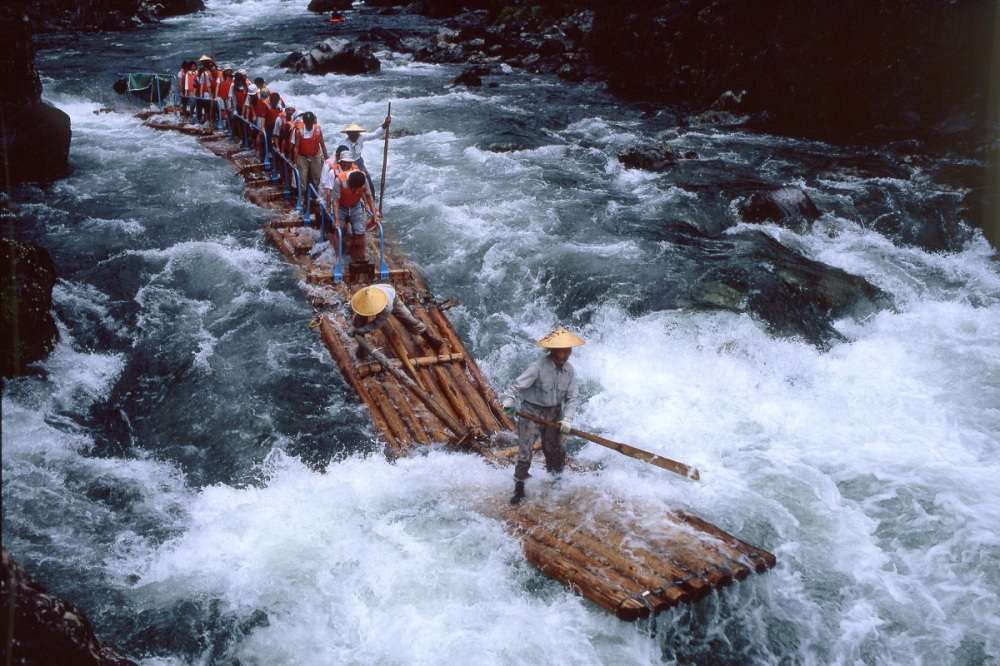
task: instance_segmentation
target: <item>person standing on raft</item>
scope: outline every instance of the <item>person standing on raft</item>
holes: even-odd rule
[[[354,294],[350,302],[348,316],[352,324],[347,329],[348,336],[364,335],[378,330],[387,324],[390,315],[395,316],[412,335],[419,335],[437,353],[443,347],[444,342],[430,334],[425,324],[417,319],[403,303],[393,287],[389,284],[380,283],[362,288]],[[357,353],[358,359],[363,359],[365,355],[364,349],[359,346]]]
[[[503,411],[512,416],[517,413],[516,400],[521,397],[521,411],[545,420],[558,423],[558,428],[542,425],[524,418],[518,420],[519,447],[514,475],[515,489],[510,501],[515,506],[525,498],[524,482],[528,478],[535,442],[541,436],[547,472],[557,476],[563,472],[566,455],[565,438],[569,433],[578,404],[578,389],[574,368],[568,361],[574,347],[582,345],[586,342],[563,327],[559,326],[535,344],[548,350],[548,354],[532,363],[513,383],[504,396]]]
[[[365,175],[373,192],[375,189],[371,177],[365,165],[362,153],[364,141],[381,138],[388,130],[391,120],[391,116],[387,115],[383,123],[376,131],[366,133],[363,127],[354,122],[351,123],[340,132],[346,134],[346,139],[345,144],[350,151],[351,156],[358,167]]]

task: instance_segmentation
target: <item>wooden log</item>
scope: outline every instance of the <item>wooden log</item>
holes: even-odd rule
[[[695,600],[703,598],[711,593],[713,586],[682,563],[675,562],[672,558],[668,560],[652,551],[637,544],[625,545],[626,535],[638,532],[622,528],[613,521],[608,521],[605,515],[602,522],[608,529],[607,533],[601,537],[613,542],[622,553],[628,552],[651,570],[689,594],[691,599]],[[534,510],[547,515],[549,522],[561,522],[572,525],[577,516],[564,510],[549,510],[535,505]],[[656,550],[659,552],[672,553],[675,544],[666,544]]]
[[[755,565],[756,573],[762,573],[776,565],[776,558],[772,553],[758,548],[728,533],[716,526],[704,520],[681,511],[677,511],[676,515],[683,521],[698,530],[715,536],[724,543],[730,546],[739,553],[749,558]]]
[[[419,368],[432,366],[440,364],[465,361],[464,355],[460,353],[453,353],[430,356],[415,357],[410,359],[412,365]],[[366,376],[381,373],[383,369],[380,364],[373,362],[369,362],[358,367],[358,373],[362,376]],[[393,365],[398,368],[402,365],[401,361],[393,360]]]
[[[380,408],[375,404],[365,386],[351,373],[350,368],[351,361],[346,349],[341,343],[327,317],[321,315],[319,327],[321,335],[333,359],[340,369],[342,374],[347,382],[355,391],[359,397],[369,408],[371,416],[377,430],[381,431],[382,435],[390,448],[396,451],[400,450],[400,442],[389,427],[387,420]]]
[[[473,362],[463,369],[452,367],[445,370],[445,374],[450,377],[450,384],[458,393],[470,408],[477,420],[469,423],[474,423],[485,433],[496,432],[498,428],[498,423],[480,390],[471,373],[471,369],[476,366]],[[429,309],[421,305],[413,307],[413,314],[424,323],[430,331],[434,331],[452,346],[454,337],[448,335],[448,331],[440,327],[438,322],[429,315]],[[460,353],[467,357],[467,351],[462,345]]]
[[[633,578],[602,562],[570,541],[556,536],[550,531],[536,527],[528,527],[522,530],[522,538],[530,538],[561,553],[563,557],[602,580],[622,591],[621,598],[631,597],[644,599],[653,613],[658,613],[674,605],[659,597],[650,589],[637,582]]]
[[[410,430],[403,421],[399,412],[392,403],[391,397],[384,384],[371,378],[361,380],[369,396],[372,404],[376,405],[384,416],[388,427],[398,444],[398,451],[402,454],[408,453],[414,443],[414,439]]]
[[[391,380],[383,381],[376,377],[372,377],[365,381],[369,385],[376,384],[384,391],[388,398],[388,404],[379,405],[383,411],[394,410],[399,416],[401,420],[406,427],[410,445],[418,443],[432,443],[432,439],[414,410],[407,397],[396,382]]]
[[[487,382],[476,364],[468,364],[468,370],[476,385],[481,396],[488,408],[492,419],[497,424],[491,429],[516,431],[517,427],[515,422],[507,415],[503,413],[502,408],[496,395],[489,383]],[[439,328],[449,342],[453,345],[453,349],[460,351],[470,358],[468,351],[450,323],[444,316],[438,307],[427,307],[428,315],[437,323]]]
[[[410,376],[422,390],[427,391],[427,387],[423,382],[410,360],[408,351],[403,344],[398,334],[393,326],[385,326],[383,332],[389,345],[397,353],[397,357]]]
[[[651,611],[645,604],[629,596],[623,596],[621,591],[586,570],[570,562],[557,551],[530,538],[521,540],[526,559],[542,572],[566,586],[579,590],[583,597],[597,605],[615,614],[618,618],[629,622],[648,617]]]
[[[600,538],[582,529],[564,529],[541,520],[527,507],[528,511],[512,511],[507,514],[507,519],[519,525],[521,529],[530,532],[533,537],[573,558],[572,553],[577,553],[581,559],[579,563],[594,572],[602,572],[609,581],[620,586],[631,594],[645,597],[657,613],[686,599],[690,596],[679,588],[674,587],[674,581],[663,578],[651,570],[644,570],[628,559],[621,553],[601,542]],[[667,593],[661,595],[660,588]]]
[[[378,351],[366,340],[360,336],[355,336],[358,344],[365,348],[369,355],[379,362],[405,387],[427,406],[430,411],[441,420],[444,424],[459,440],[463,440],[473,434],[470,430],[464,428],[453,419],[435,402],[433,398],[423,391],[401,371],[393,366],[389,360],[382,353]]]
[[[531,508],[536,514],[533,518],[537,523],[561,538],[579,543],[581,548],[606,562],[624,574],[632,576],[643,585],[672,604],[702,598],[711,592],[711,588],[703,583],[686,584],[687,574],[670,565],[664,560],[648,552],[638,553],[620,547],[624,535],[611,533],[597,534],[585,526],[576,526],[562,518],[558,518],[533,504]]]

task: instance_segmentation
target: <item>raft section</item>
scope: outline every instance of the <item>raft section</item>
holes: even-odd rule
[[[476,452],[497,466],[510,466],[516,453],[516,425],[502,410],[498,399],[445,314],[453,302],[434,299],[425,280],[390,241],[380,248],[378,234],[368,234],[368,264],[351,264],[335,279],[335,271],[315,263],[309,253],[318,237],[298,212],[294,193],[289,197],[257,155],[229,136],[180,123],[172,114],[140,113],[150,127],[196,135],[205,147],[234,165],[247,183],[247,198],[275,214],[263,230],[296,271],[317,314],[312,323],[346,381],[368,408],[375,428],[385,443],[387,456],[401,457],[433,444]],[[561,486],[535,479],[526,500],[512,508],[505,497],[483,498],[481,512],[502,522],[522,540],[526,559],[548,576],[579,592],[582,596],[627,622],[651,616],[678,604],[696,601],[753,573],[763,573],[776,564],[775,557],[698,518],[674,511],[655,518],[646,510],[571,484]],[[436,354],[402,328],[393,316],[384,329],[369,335],[382,359],[356,359],[357,343],[346,334],[345,304],[359,287],[378,281],[390,282],[415,316],[446,345]],[[569,470],[590,473],[570,460]]]

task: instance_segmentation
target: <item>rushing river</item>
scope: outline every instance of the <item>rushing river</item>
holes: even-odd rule
[[[46,98],[73,116],[72,175],[47,188],[18,191],[19,237],[50,248],[61,278],[53,296],[62,340],[30,376],[8,382],[3,397],[3,543],[42,584],[86,610],[102,635],[143,664],[595,664],[600,663],[991,664],[1000,659],[1000,272],[979,232],[944,253],[901,244],[874,230],[880,216],[922,216],[954,228],[971,167],[959,156],[913,159],[890,150],[849,149],[740,131],[685,129],[671,142],[698,155],[683,168],[663,175],[622,169],[615,153],[668,127],[595,88],[513,71],[476,90],[450,88],[461,67],[423,64],[383,51],[381,73],[367,77],[288,75],[277,65],[284,56],[338,32],[371,28],[434,29],[415,16],[355,17],[338,27],[305,10],[306,0],[215,0],[206,13],[120,34],[40,36],[36,42]],[[300,110],[313,109],[331,134],[351,120],[375,127],[391,101],[394,120],[384,207],[391,234],[424,272],[437,296],[458,299],[451,318],[493,385],[502,390],[538,352],[532,342],[561,321],[588,340],[573,356],[584,397],[578,426],[698,466],[703,478],[697,484],[579,441],[570,449],[604,469],[569,481],[601,493],[656,509],[683,508],[777,555],[778,567],[643,625],[621,623],[526,564],[516,539],[477,512],[469,497],[510,493],[510,470],[494,470],[477,457],[436,451],[390,464],[383,458],[369,420],[308,324],[313,314],[289,266],[259,230],[268,215],[244,200],[239,176],[190,137],[148,129],[128,113],[94,113],[119,101],[110,87],[119,71],[175,72],[181,61],[209,52],[211,36],[219,59],[263,76]],[[665,220],[737,221],[731,202],[749,184],[799,186],[825,213],[806,233],[758,227],[805,256],[863,277],[892,296],[895,309],[835,324],[845,339],[825,351],[798,339],[776,337],[749,315],[664,309],[654,299],[660,280],[677,280],[678,249],[656,233]],[[365,151],[373,175],[381,171],[380,145]],[[507,141],[528,149],[494,154],[487,146]],[[538,473],[529,492],[547,492]]]

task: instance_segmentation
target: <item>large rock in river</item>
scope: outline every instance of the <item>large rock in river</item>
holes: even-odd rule
[[[0,552],[2,560],[2,591],[4,614],[5,638],[1,648],[5,663],[26,666],[138,666],[135,662],[126,658],[98,637],[89,621],[82,612],[71,604],[47,593],[44,587],[33,581],[27,573],[11,556],[3,546]],[[10,655],[8,653],[7,628],[13,629]]]
[[[0,41],[0,80],[4,81],[5,91],[0,98],[0,111],[3,117],[1,159],[6,171],[3,188],[25,181],[50,181],[67,174],[71,131],[69,115],[41,101],[42,86],[34,63],[34,49],[28,23],[24,14],[12,5],[0,7],[0,34],[5,35]]]
[[[333,37],[322,42],[305,54],[294,52],[281,63],[292,72],[316,74],[335,73],[350,75],[367,74],[379,71],[381,66],[379,61],[373,54],[373,49],[368,43],[356,48],[354,44],[345,39]]]
[[[56,281],[55,267],[47,250],[6,238],[0,238],[0,299],[2,303],[2,328],[0,332],[0,377],[10,377],[22,374],[28,365],[42,359],[50,353],[58,336],[58,331],[51,312],[52,300],[52,290]]]

